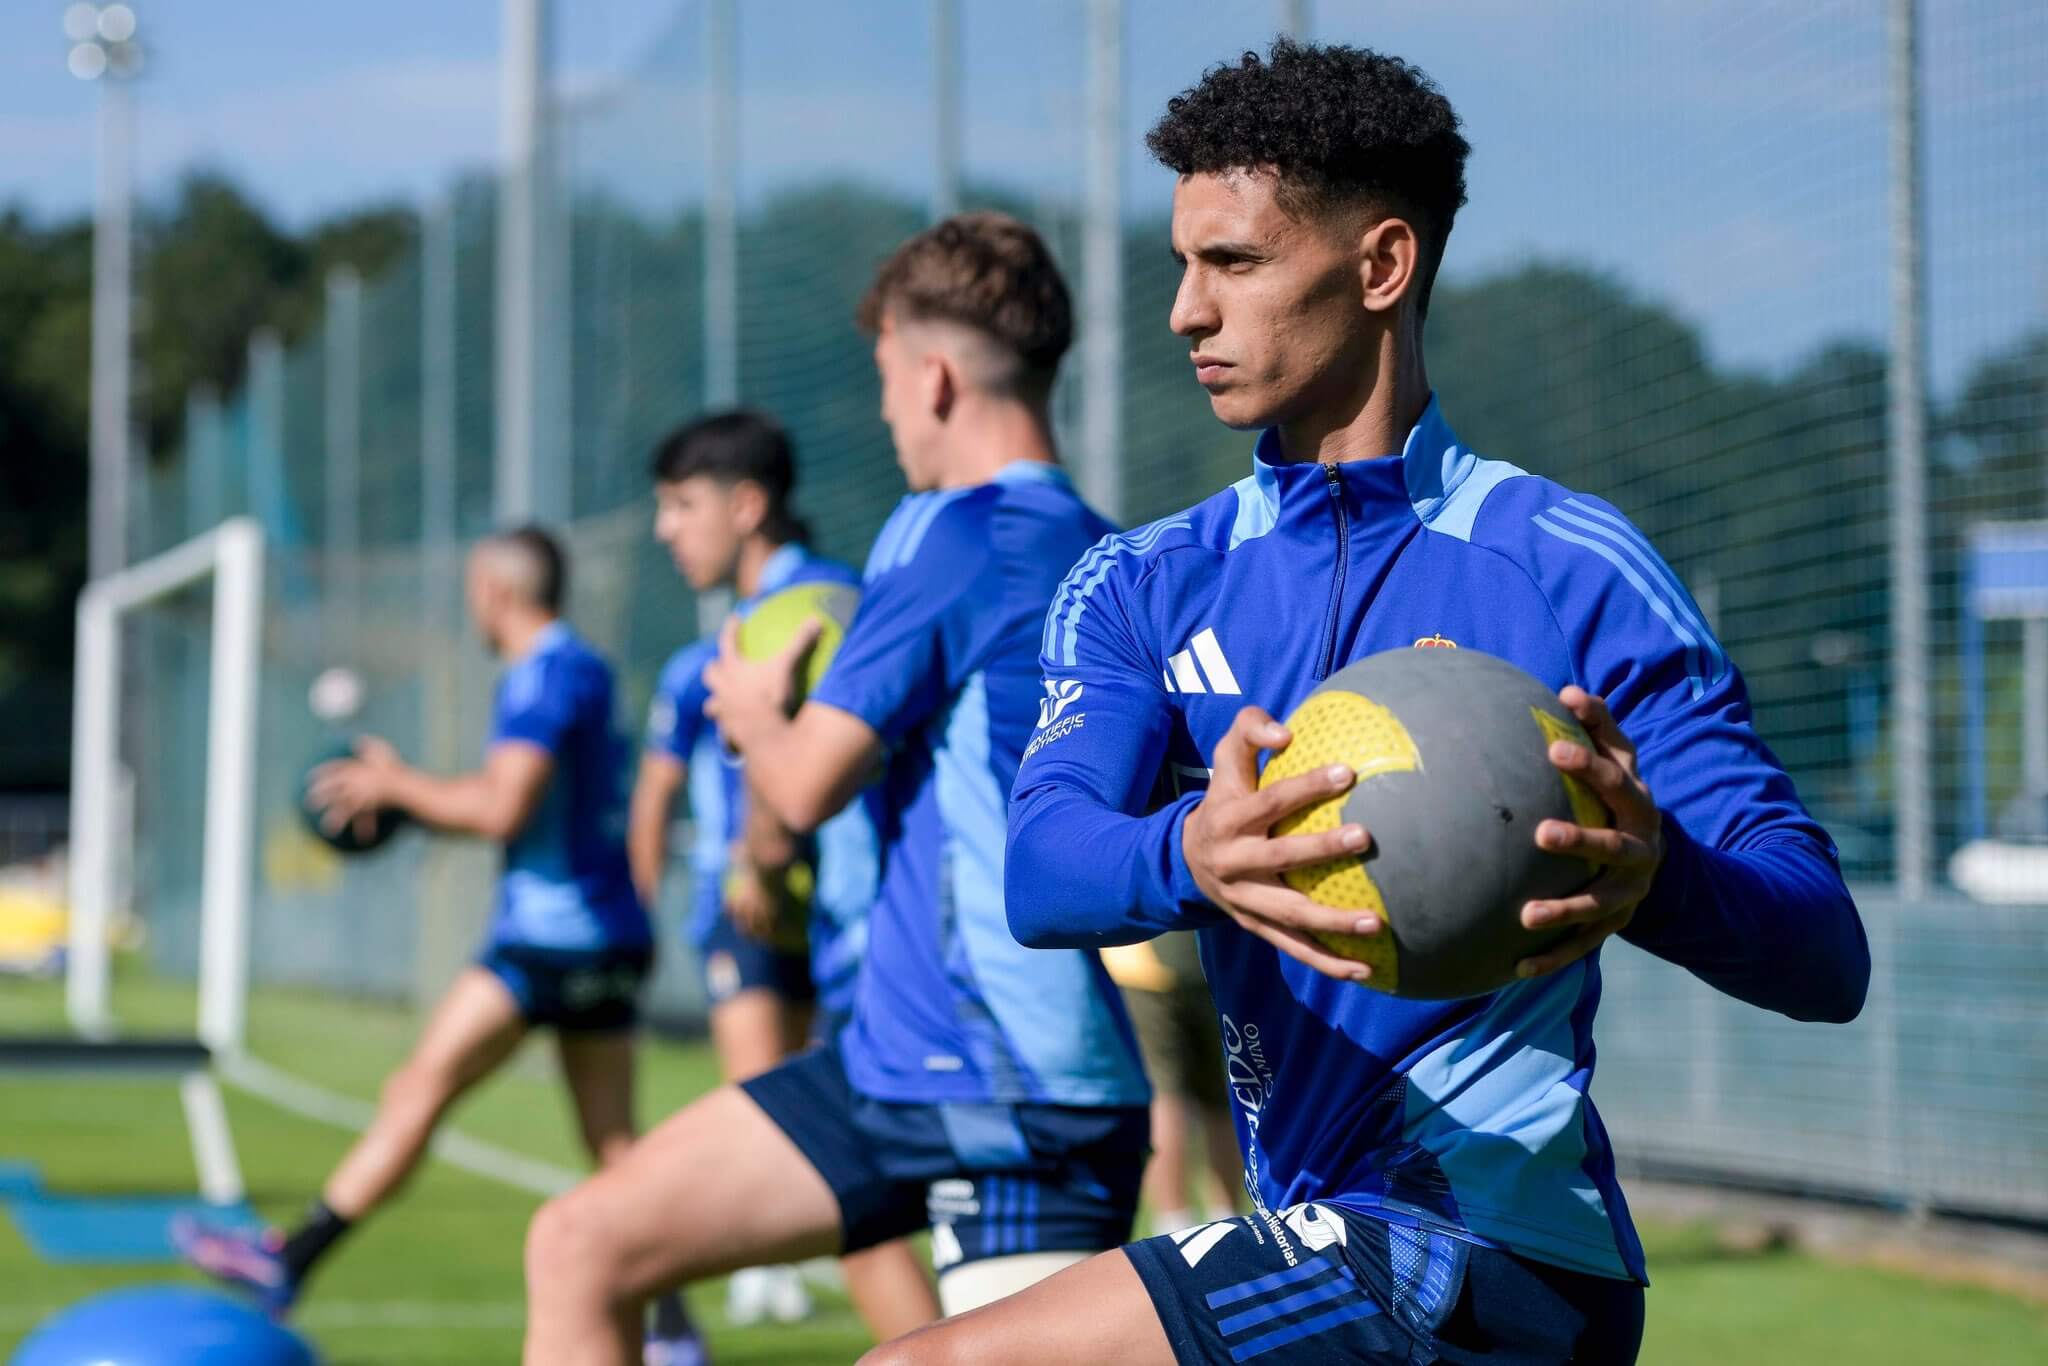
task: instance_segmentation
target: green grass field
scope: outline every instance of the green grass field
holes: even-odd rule
[[[1652,1279],[1644,1363],[1709,1366],[1840,1361],[1866,1364],[1965,1361],[1990,1366],[2048,1361],[2048,1309],[2001,1296],[1782,1252],[1729,1255],[1706,1228],[1646,1227]],[[478,1363],[516,1360],[521,1332],[521,1237],[538,1198],[434,1160],[399,1202],[343,1246],[323,1269],[297,1320],[334,1366],[348,1363]],[[0,1160],[33,1160],[54,1189],[82,1192],[183,1192],[194,1180],[174,1088],[159,1084],[0,1077]],[[384,1072],[402,1056],[416,1022],[408,1012],[315,996],[268,993],[251,1002],[251,1036],[260,1057],[332,1091],[369,1100]],[[303,1206],[350,1135],[231,1090],[229,1105],[253,1202],[268,1216],[288,1219]],[[467,1135],[565,1167],[577,1165],[576,1141],[544,1047],[535,1046],[461,1108],[453,1123]],[[0,1358],[50,1311],[93,1291],[127,1283],[185,1279],[175,1267],[63,1267],[40,1261],[0,1216]],[[842,1363],[858,1355],[868,1339],[844,1300],[823,1292],[818,1316],[800,1325],[730,1329],[719,1318],[723,1287],[710,1284],[691,1295],[721,1363]],[[703,1046],[651,1042],[642,1067],[643,1116],[652,1121],[710,1085],[715,1069]],[[53,1029],[61,1018],[58,990],[51,985],[0,980],[0,1036]],[[175,1029],[192,1018],[185,993],[124,979],[115,996],[131,1029]]]

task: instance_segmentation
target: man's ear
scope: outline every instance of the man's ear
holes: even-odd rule
[[[955,362],[941,351],[934,349],[925,354],[921,362],[920,379],[923,401],[928,412],[942,422],[948,418],[959,397],[959,383]]]
[[[733,484],[728,493],[728,508],[735,530],[743,537],[756,533],[765,525],[768,517],[769,501],[766,491],[760,483],[751,479],[741,479]]]
[[[1409,221],[1397,216],[1389,216],[1371,224],[1361,234],[1359,255],[1360,301],[1368,311],[1382,312],[1394,310],[1413,289],[1420,269],[1421,246],[1418,235]]]

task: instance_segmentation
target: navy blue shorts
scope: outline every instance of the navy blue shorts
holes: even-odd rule
[[[1275,1362],[1537,1366],[1567,1362],[1590,1366],[1624,1366],[1635,1361],[1644,1324],[1641,1285],[1551,1267],[1438,1233],[1404,1227],[1326,1204],[1303,1204],[1266,1216],[1240,1216],[1132,1244],[1126,1251],[1144,1283],[1181,1366],[1227,1366],[1263,1358]]]
[[[852,1091],[837,1047],[823,1044],[741,1085],[823,1176],[839,1203],[845,1252],[858,1251],[930,1226],[934,1269],[941,1273],[967,1262],[1031,1252],[1108,1250],[1129,1238],[1150,1141],[1146,1107],[1078,1108],[1046,1105],[912,1104],[873,1100]]]
[[[742,934],[723,913],[717,919],[701,950],[708,999],[714,1007],[749,989],[767,989],[792,1003],[810,1003],[816,999],[808,952],[780,949]]]
[[[649,947],[603,950],[561,950],[503,944],[487,946],[476,962],[499,978],[513,995],[526,1022],[533,1026],[550,1026],[565,1032],[620,1032],[637,1025],[639,996],[652,967],[653,951]]]

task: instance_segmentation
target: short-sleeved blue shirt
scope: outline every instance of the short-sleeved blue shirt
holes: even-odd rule
[[[646,736],[647,746],[686,765],[689,800],[696,834],[691,856],[694,891],[688,933],[701,950],[724,911],[722,887],[731,845],[741,834],[745,815],[744,767],[725,748],[704,709],[708,696],[702,674],[717,652],[716,640],[699,640],[675,652],[664,667],[651,703]],[[821,999],[830,1011],[845,1008],[866,940],[866,921],[878,881],[877,850],[872,798],[865,795],[818,829],[814,837],[816,886],[811,927],[812,974]],[[858,583],[852,568],[792,544],[781,547],[764,563],[756,592],[734,608],[742,618],[760,601],[776,592],[808,583]]]
[[[611,667],[563,623],[555,622],[543,631],[529,651],[506,670],[497,685],[489,744],[524,743],[546,751],[554,766],[539,802],[523,828],[504,846],[503,869],[490,936],[492,944],[575,950],[638,947],[652,942],[647,917],[633,888],[624,846],[623,747],[613,722],[614,690]]]
[[[1089,1107],[1143,1104],[1149,1093],[1119,996],[1093,951],[1023,949],[1009,933],[1004,906],[1005,802],[1043,697],[1037,666],[1038,639],[1048,604],[1067,569],[1110,527],[1083,503],[1057,466],[1015,461],[989,484],[908,496],[881,531],[868,562],[859,612],[812,701],[847,711],[872,727],[890,751],[883,784],[882,878],[851,1022],[840,1039],[849,1077],[858,1092],[880,1100],[922,1103],[1041,1103]]]

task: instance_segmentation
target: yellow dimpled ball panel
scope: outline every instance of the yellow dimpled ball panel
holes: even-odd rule
[[[1580,779],[1560,771],[1559,776],[1564,788],[1575,823],[1586,828],[1606,828],[1610,823],[1609,813],[1596,793]],[[1544,735],[1546,752],[1550,744],[1563,740],[1590,750],[1594,748],[1588,735],[1576,724],[1558,718],[1539,708],[1531,707],[1531,711]],[[1597,874],[1599,866],[1588,862],[1589,874]]]
[[[1421,771],[1421,757],[1409,732],[1387,707],[1358,694],[1336,690],[1312,694],[1286,721],[1294,736],[1288,747],[1271,758],[1260,779],[1262,787],[1339,763],[1352,768],[1360,784],[1384,773]],[[1387,925],[1393,923],[1381,893],[1361,859],[1349,855],[1283,873],[1288,885],[1322,906],[1373,913]],[[1398,965],[1393,937],[1384,931],[1372,936],[1320,933],[1315,937],[1333,952],[1373,967],[1372,986],[1389,992],[1396,989]],[[1337,794],[1280,820],[1271,831],[1275,837],[1329,832],[1342,825],[1348,792]]]

